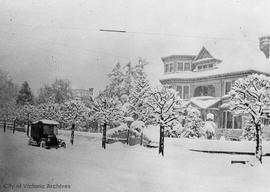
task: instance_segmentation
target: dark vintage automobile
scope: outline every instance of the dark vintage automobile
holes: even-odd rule
[[[57,132],[57,125],[59,125],[59,123],[55,121],[51,120],[43,119],[32,123],[31,126],[30,136],[28,144],[31,145],[39,146],[43,148],[48,148],[55,147],[53,148],[64,147],[65,149],[66,145],[65,143],[62,139],[58,139],[56,136]]]

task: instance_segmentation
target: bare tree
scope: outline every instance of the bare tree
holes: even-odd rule
[[[94,99],[92,107],[93,117],[103,125],[102,148],[103,147],[105,150],[106,146],[106,135],[107,125],[113,122],[119,121],[122,120],[123,116],[121,108],[121,103],[118,98],[117,96],[112,97],[110,93],[109,95],[107,92],[102,92]]]
[[[263,75],[253,74],[245,78],[238,79],[234,84],[230,93],[231,99],[229,103],[231,110],[238,114],[248,114],[251,118],[251,122],[255,128],[255,137],[256,145],[255,156],[258,161],[262,164],[262,118],[265,117],[264,106],[269,103],[270,97],[270,78]]]
[[[165,127],[169,126],[172,122],[177,121],[179,117],[179,111],[181,107],[181,102],[180,98],[175,90],[172,89],[167,86],[162,86],[161,88],[157,88],[152,91],[151,92],[147,104],[151,112],[153,117],[160,127],[160,134],[159,149],[159,153],[161,153],[163,157],[164,155],[164,131]]]

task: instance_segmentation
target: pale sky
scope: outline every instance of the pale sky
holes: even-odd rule
[[[49,83],[57,77],[68,78],[72,83],[72,88],[88,88],[93,87],[96,91],[104,88],[108,81],[107,76],[118,60],[124,65],[129,61],[135,62],[138,57],[146,58],[150,64],[146,70],[153,85],[157,85],[159,77],[162,73],[163,66],[160,58],[172,54],[197,54],[204,44],[217,42],[237,40],[258,47],[257,42],[260,35],[270,33],[270,0],[264,0],[181,0],[132,0],[34,0],[0,0],[0,67],[5,69],[17,84],[27,80],[35,91],[45,83]],[[100,32],[99,29],[110,29],[125,30],[131,33],[112,33]]]

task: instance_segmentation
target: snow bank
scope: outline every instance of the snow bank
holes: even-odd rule
[[[159,142],[160,131],[159,126],[150,125],[145,129],[144,129],[143,133],[146,137],[152,141],[157,142]]]
[[[126,124],[121,124],[121,125],[115,128],[109,129],[107,132],[107,136],[110,137],[118,135],[122,135],[124,133],[122,132],[127,132],[128,128]]]
[[[229,191],[246,192],[269,192],[270,174],[270,157],[263,157],[263,165],[259,167],[252,167],[248,165],[235,164],[231,165],[231,160],[235,160],[240,158],[244,160],[250,160],[254,156],[246,156],[219,154],[211,154],[194,152],[187,150],[193,146],[198,146],[208,148],[219,148],[223,146],[229,146],[236,149],[248,147],[252,142],[240,142],[191,139],[165,138],[165,157],[160,156],[157,149],[151,149],[139,146],[130,146],[119,143],[112,144],[107,146],[106,150],[101,148],[101,140],[92,139],[88,140],[80,138],[76,140],[74,145],[67,143],[67,149],[54,149],[48,150],[26,145],[28,139],[25,133],[17,132],[13,135],[11,130],[4,133],[0,130],[0,182],[4,184],[39,184],[43,185],[54,184],[70,185],[70,189],[65,190],[44,188],[46,189],[33,189],[31,190],[22,188],[18,190],[4,189],[0,184],[0,192],[6,192],[10,191],[19,192],[26,192],[30,191],[41,192],[61,191],[76,192],[94,191],[99,192],[124,191],[135,192],[141,191],[154,192],[177,192],[181,191],[188,192],[225,192]],[[150,126],[149,132],[153,135],[159,132],[158,126]],[[263,142],[263,149],[268,150],[269,142]],[[88,132],[87,137],[92,135]]]

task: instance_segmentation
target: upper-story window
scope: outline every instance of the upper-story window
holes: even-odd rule
[[[203,64],[199,65],[198,65],[197,69],[200,71],[201,70],[206,70],[214,67],[214,64],[206,64],[202,65]]]
[[[174,72],[174,63],[170,63],[169,67],[170,65],[169,69],[169,72]]]
[[[165,73],[169,72],[169,64],[165,64],[165,70],[164,68]]]
[[[225,82],[225,86],[224,95],[230,94],[228,93],[230,92],[235,81],[236,80],[231,80],[233,81],[227,81]]]
[[[183,63],[182,62],[178,62],[177,65],[177,71],[183,71]]]
[[[227,81],[226,83],[225,81],[225,90],[224,95],[226,95],[231,91],[232,83],[231,81]]]
[[[184,70],[186,71],[190,71],[191,69],[190,63],[185,63],[184,66]]]
[[[225,82],[225,95],[229,93],[231,89],[231,82]]]

